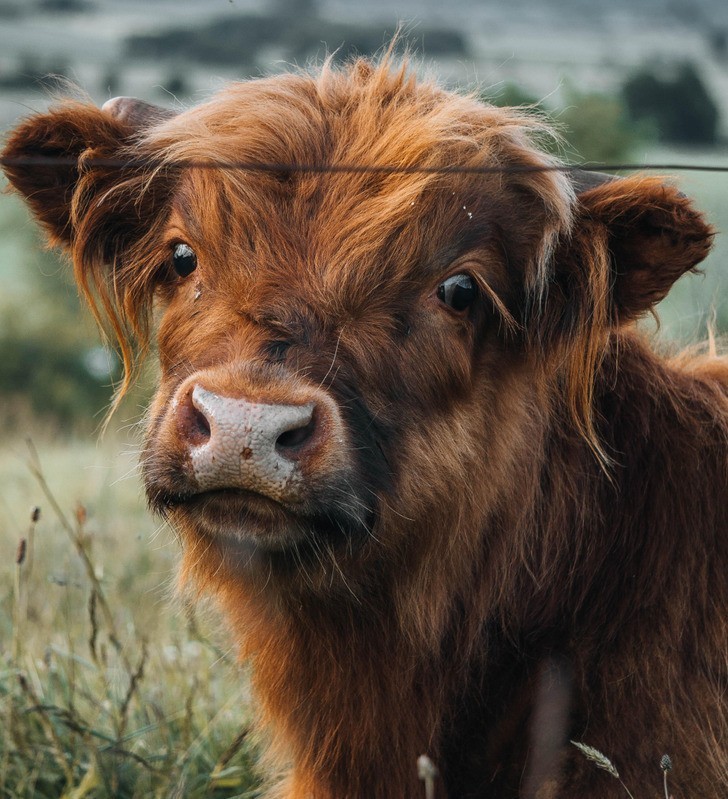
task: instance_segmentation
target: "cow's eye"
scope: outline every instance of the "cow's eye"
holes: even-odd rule
[[[172,263],[175,272],[181,277],[185,277],[192,273],[197,268],[197,256],[189,245],[182,243],[178,243],[173,250]]]
[[[437,290],[437,295],[440,300],[451,308],[456,311],[463,311],[472,305],[477,297],[478,293],[477,285],[471,276],[464,274],[457,274],[448,278],[440,284]]]

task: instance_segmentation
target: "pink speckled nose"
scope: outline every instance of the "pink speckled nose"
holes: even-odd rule
[[[187,445],[195,480],[202,491],[229,488],[247,489],[281,501],[295,500],[302,480],[300,462],[315,445],[316,431],[315,403],[291,405],[256,403],[243,398],[223,397],[197,384],[178,408],[177,416],[180,432]]]

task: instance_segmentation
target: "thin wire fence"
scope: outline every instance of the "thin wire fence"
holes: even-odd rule
[[[89,158],[82,161],[85,168],[130,169],[161,167],[173,169],[239,170],[243,171],[279,173],[418,174],[464,174],[479,175],[513,173],[562,172],[569,173],[592,172],[695,172],[728,173],[728,165],[664,163],[653,164],[625,163],[541,164],[535,165],[471,166],[440,165],[442,166],[296,163],[251,161],[195,160],[183,159],[173,161],[149,158],[135,159]],[[67,156],[15,156],[0,158],[0,167],[74,167],[79,165],[80,158]]]

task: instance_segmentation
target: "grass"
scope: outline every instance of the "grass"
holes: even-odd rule
[[[636,799],[632,793],[622,780],[616,768],[610,759],[604,755],[601,751],[583,743],[571,740],[571,744],[577,748],[585,758],[594,764],[596,768],[600,769],[606,772],[620,783],[628,799]],[[665,799],[672,799],[669,789],[668,781],[668,776],[673,767],[671,757],[665,753],[661,758],[659,763],[659,767],[663,775],[662,779],[664,796]]]
[[[255,749],[247,734],[249,699],[246,677],[220,642],[225,640],[210,619],[171,597],[177,545],[171,532],[157,528],[142,506],[137,478],[119,479],[129,468],[130,457],[113,457],[119,443],[111,442],[98,446],[50,440],[28,446],[20,438],[9,445],[0,461],[0,543],[5,554],[0,569],[0,797],[120,798],[133,797],[256,797],[258,781],[253,769]],[[93,470],[80,466],[96,462]]]

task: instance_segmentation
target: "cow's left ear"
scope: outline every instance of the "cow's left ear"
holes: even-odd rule
[[[574,231],[577,238],[584,233],[602,240],[609,270],[611,321],[617,324],[632,320],[650,309],[666,296],[675,281],[686,272],[695,268],[708,255],[714,233],[701,214],[695,210],[689,199],[674,187],[657,178],[631,177],[606,180],[578,193],[577,225],[584,229]]]

